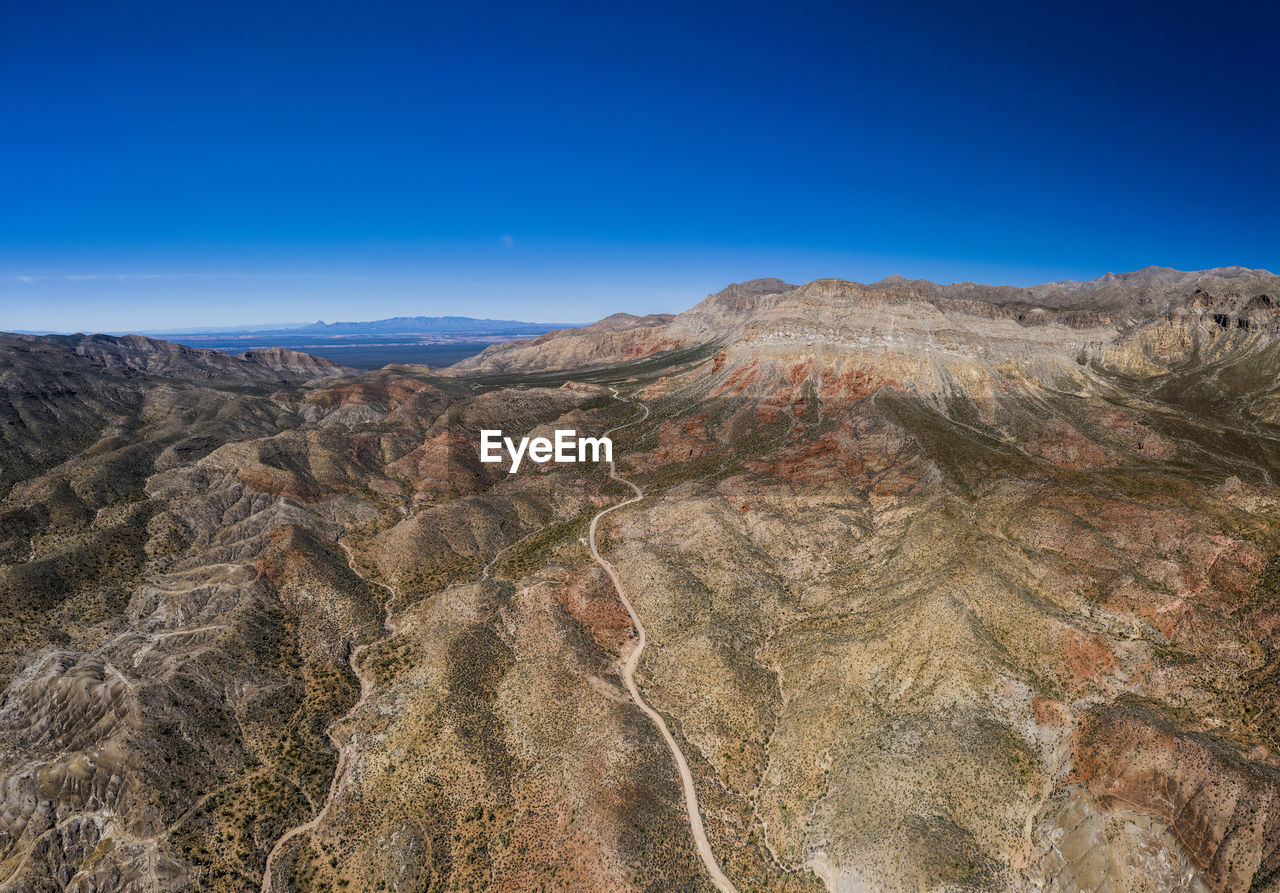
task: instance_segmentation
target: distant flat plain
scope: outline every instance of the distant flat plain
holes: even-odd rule
[[[573,323],[545,323],[450,316],[429,317],[417,316],[354,322],[295,324],[288,325],[217,327],[139,331],[135,333],[198,348],[213,349],[232,354],[277,347],[300,351],[358,369],[379,369],[390,364],[448,366],[474,355],[493,344],[516,339],[533,338],[558,329],[578,327]],[[129,331],[117,331],[109,334],[124,335]]]
[[[479,353],[491,344],[509,339],[505,336],[484,340],[446,341],[426,343],[370,338],[343,339],[340,343],[309,337],[258,337],[251,340],[232,338],[194,337],[190,335],[172,335],[169,339],[194,347],[209,348],[234,353],[269,347],[284,347],[329,359],[340,364],[359,369],[377,369],[390,364],[428,365],[435,367],[447,366]]]

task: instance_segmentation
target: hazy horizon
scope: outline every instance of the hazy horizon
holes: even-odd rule
[[[748,274],[730,275],[733,261],[726,261],[721,276],[690,271],[676,281],[664,276],[649,286],[583,282],[569,270],[561,281],[551,278],[503,286],[504,294],[495,294],[499,287],[483,280],[445,285],[446,295],[422,295],[429,287],[429,278],[391,275],[155,273],[133,274],[21,274],[0,282],[0,295],[16,299],[7,305],[3,328],[12,331],[155,331],[207,330],[218,327],[283,324],[276,306],[305,314],[297,324],[325,321],[364,321],[403,316],[464,316],[544,323],[565,322],[575,313],[579,323],[589,323],[613,313],[678,313],[731,283],[770,276],[798,283],[832,277],[871,283],[895,274],[941,282],[975,281],[991,284],[1032,285],[1063,279],[1093,279],[1108,270],[1006,268],[988,264],[895,264],[892,260],[859,262],[852,272],[836,273],[819,262],[777,264],[787,270],[749,270]]]
[[[117,276],[62,276],[69,283],[95,282],[100,288],[138,289],[137,281],[151,284],[148,289],[162,292],[147,301],[136,301],[131,307],[147,308],[144,326],[121,326],[118,321],[106,323],[109,327],[0,324],[0,330],[37,334],[101,333],[106,334],[155,334],[210,333],[225,329],[247,329],[266,330],[310,325],[316,323],[367,322],[399,317],[437,317],[450,316],[582,327],[619,311],[641,315],[653,313],[679,313],[731,283],[775,275],[768,273],[725,279],[700,291],[692,288],[686,296],[674,288],[643,289],[637,287],[613,290],[614,305],[598,302],[593,316],[571,319],[540,311],[529,299],[500,298],[487,303],[474,296],[428,300],[403,297],[374,302],[353,293],[350,297],[332,297],[309,304],[314,308],[329,308],[330,314],[288,321],[270,317],[272,303],[250,298],[227,302],[212,289],[206,301],[198,301],[196,307],[212,304],[246,308],[242,316],[225,316],[217,321],[176,311],[171,318],[185,320],[169,324],[159,323],[150,304],[153,299],[162,308],[170,302],[163,289],[165,282],[185,277],[178,275]],[[942,277],[902,273],[898,268],[878,275],[834,276],[830,273],[805,276],[776,276],[800,284],[822,278],[837,278],[869,284],[894,275],[946,284],[963,282],[1024,287],[1065,280],[1093,280],[1109,273],[1125,273],[1151,266],[1173,266],[1166,264],[1143,264],[1129,268],[1079,272],[1065,271],[1053,276],[1028,274],[1018,277],[997,278],[980,275]],[[58,277],[38,277],[31,282],[15,279],[31,298],[41,288],[57,289]],[[50,309],[42,304],[23,309],[20,305],[10,318],[45,318]],[[85,314],[84,319],[118,320],[122,318],[113,304]],[[581,312],[583,308],[571,299],[549,300],[542,308],[560,306]],[[1199,267],[1173,267],[1184,270],[1249,265],[1223,262]],[[546,292],[564,295],[567,291],[550,285]],[[386,312],[367,308],[355,316],[356,308],[388,307]],[[480,309],[488,306],[507,308],[499,313]],[[199,278],[215,280],[237,277],[207,275]],[[533,311],[522,315],[501,315],[519,313],[523,307]],[[610,290],[602,288],[590,294],[608,294]],[[591,296],[583,292],[584,302]]]
[[[731,282],[764,276],[874,281],[888,276],[1023,285],[1154,266],[1280,268],[1280,173],[1271,156],[1277,129],[1267,19],[1259,10],[1219,8],[1210,19],[1180,8],[1109,5],[1007,9],[999,4],[894,8],[825,4],[660,4],[634,8],[504,4],[476,8],[373,3],[352,11],[270,2],[205,8],[157,4],[64,10],[30,4],[6,10],[7,51],[0,59],[9,132],[0,159],[0,329],[121,331],[423,315],[463,315],[547,322],[596,319],[614,312],[678,312]]]
[[[383,321],[396,318],[437,318],[450,316],[484,321],[529,323],[536,326],[559,325],[574,327],[585,325],[593,321],[571,321],[559,320],[543,322],[531,320],[499,320],[492,317],[468,317],[463,314],[416,314],[412,315],[399,314],[389,317],[371,317],[367,319],[340,319],[282,322],[278,321],[241,325],[232,324],[202,325],[196,324],[183,327],[164,327],[147,329],[84,330],[37,328],[8,330],[20,334],[49,334],[53,335],[94,334],[118,335],[135,334],[147,336],[193,334],[205,335],[268,334],[275,332],[287,334],[295,330],[318,324],[358,324]]]

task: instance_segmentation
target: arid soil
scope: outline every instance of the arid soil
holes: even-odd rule
[[[233,360],[143,339],[106,344],[4,335],[0,356],[0,890],[715,890],[672,748],[638,700],[655,710],[687,765],[711,858],[737,891],[1280,891],[1280,278],[1233,267],[1192,275],[1160,269],[1029,289],[911,282],[742,282],[675,317],[614,317],[593,328],[495,346],[448,375],[395,366],[360,376],[288,355]],[[602,465],[531,465],[514,475],[478,460],[479,428],[534,435],[562,428],[613,433],[617,470],[638,494]]]

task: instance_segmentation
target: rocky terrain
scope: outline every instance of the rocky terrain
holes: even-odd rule
[[[678,316],[611,317],[593,326],[495,346],[442,374],[395,366],[360,375],[287,351],[238,358],[142,339],[0,337],[0,681],[0,890],[715,890],[694,841],[672,750],[629,694],[624,669],[638,630],[586,541],[593,516],[636,494],[602,465],[532,465],[515,475],[478,461],[478,430],[614,432],[617,471],[644,496],[600,518],[594,539],[647,631],[634,680],[687,759],[714,859],[737,891],[1278,891],[1280,880],[1280,277],[1239,267],[1191,273],[1153,268],[1130,274],[1024,288],[923,283],[759,280],[731,286]]]
[[[667,336],[667,330],[674,317],[668,314],[653,314],[641,317],[625,313],[618,313],[583,328],[557,330],[533,339],[509,341],[486,349],[481,355],[468,358],[448,368],[450,374],[500,373],[508,370],[525,372],[534,370],[563,369],[623,361],[647,356],[673,348],[682,341]]]

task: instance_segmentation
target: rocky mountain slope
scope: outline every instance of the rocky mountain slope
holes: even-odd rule
[[[477,460],[480,427],[523,433],[613,428],[618,469],[645,497],[602,518],[597,539],[648,631],[635,679],[687,757],[714,856],[737,890],[1274,891],[1280,888],[1280,277],[1233,267],[1189,275],[1161,269],[1030,289],[914,282],[744,282],[673,318],[623,318],[488,351],[446,377],[390,368],[358,376],[279,380],[200,377],[166,355],[102,362],[49,339],[4,341],[0,611],[0,890],[712,890],[691,834],[672,754],[629,696],[619,672],[636,634],[615,590],[582,541],[595,513],[634,494],[595,465],[534,465],[515,475]]]
[[[449,374],[500,373],[506,371],[529,371],[572,368],[618,362],[651,355],[680,346],[680,340],[666,336],[666,330],[674,317],[668,314],[653,314],[642,317],[624,313],[618,313],[582,328],[556,330],[533,339],[522,339],[491,346],[475,357],[470,357],[449,368]]]
[[[1037,352],[1052,352],[1052,362],[1081,349],[1110,345],[1128,336],[1133,327],[1159,327],[1162,322],[1212,321],[1214,314],[1231,317],[1235,326],[1248,327],[1251,313],[1269,319],[1263,296],[1275,291],[1275,277],[1266,271],[1229,267],[1191,273],[1151,266],[1135,273],[1110,274],[1088,282],[1060,282],[1028,287],[991,286],[962,283],[943,285],[895,276],[870,285],[839,280],[819,280],[797,288],[774,277],[733,284],[677,316],[635,317],[620,313],[585,329],[553,332],[536,339],[513,341],[493,346],[450,369],[453,374],[484,374],[571,368],[620,362],[677,348],[720,342],[733,346],[783,344],[799,339],[829,351],[877,356],[896,342],[919,352],[1021,358]]]
[[[299,383],[314,378],[347,374],[352,371],[321,357],[316,357],[283,348],[252,350],[236,356],[213,350],[135,335],[115,336],[96,334],[90,335],[3,336],[31,345],[49,344],[64,348],[94,365],[110,368],[125,368],[190,381]]]

